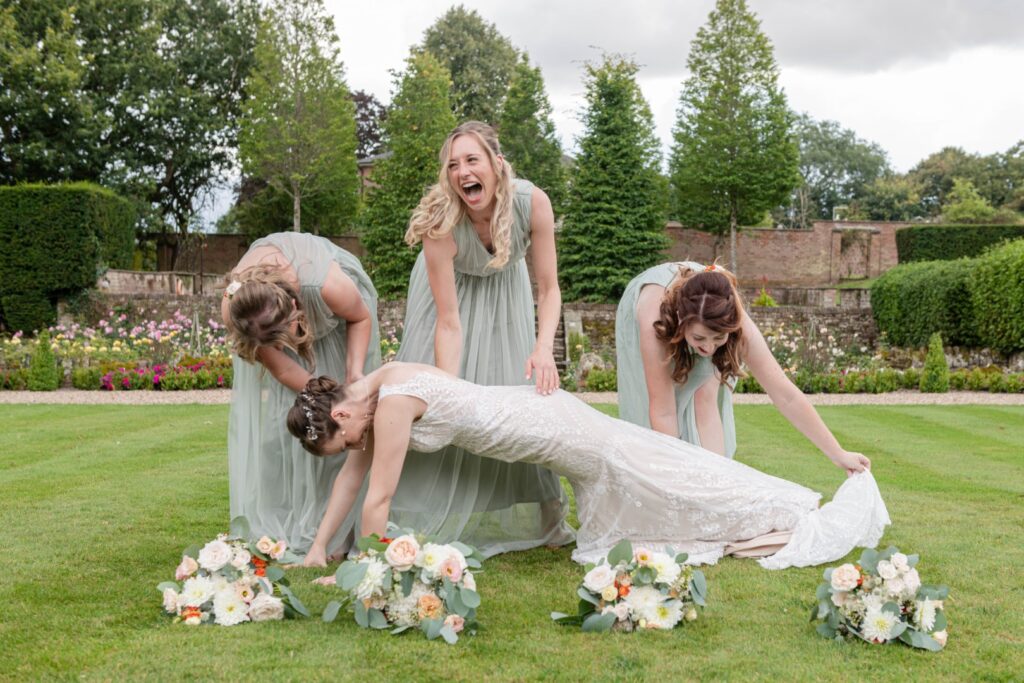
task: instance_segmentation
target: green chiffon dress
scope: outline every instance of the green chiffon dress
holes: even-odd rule
[[[628,284],[618,305],[616,319],[616,342],[619,410],[620,418],[650,429],[649,400],[640,348],[640,331],[637,319],[637,304],[642,288],[648,285],[667,287],[673,281],[680,269],[703,270],[705,266],[692,262],[662,264],[650,268],[636,277]],[[695,445],[700,445],[694,402],[695,391],[716,373],[710,358],[699,356],[684,383],[674,385],[680,438]],[[725,452],[728,457],[733,457],[736,449],[735,427],[732,404],[732,392],[729,385],[721,385],[718,394],[718,406],[723,426]]]
[[[246,515],[254,535],[285,539],[290,548],[301,554],[308,551],[325,510],[335,477],[344,462],[345,454],[319,458],[307,453],[286,428],[286,416],[297,394],[279,382],[260,365],[247,362],[235,356],[233,360],[233,385],[228,437],[230,516]],[[345,381],[347,348],[346,321],[335,316],[322,298],[321,290],[332,261],[354,282],[372,317],[372,332],[363,373],[368,373],[381,365],[376,290],[356,257],[322,237],[290,232],[270,235],[253,243],[251,247],[271,246],[277,248],[290,263],[300,283],[299,297],[314,336],[315,368],[311,368],[291,352],[287,352],[314,375],[326,375]],[[355,506],[328,546],[328,554],[347,550],[361,505]]]
[[[572,540],[572,532],[563,520],[568,505],[557,475],[535,465],[485,459],[456,447],[449,447],[434,453],[409,452],[391,508],[391,521],[402,527],[472,543],[486,555],[550,544],[564,544]],[[530,239],[532,183],[516,179],[510,261],[500,270],[487,267],[492,257],[467,219],[452,229],[458,252],[454,258],[455,280],[462,335],[460,377],[484,385],[524,385],[525,364],[536,342],[533,294],[525,258]],[[438,313],[429,284],[424,254],[420,252],[411,275],[399,361],[435,364],[434,338]]]

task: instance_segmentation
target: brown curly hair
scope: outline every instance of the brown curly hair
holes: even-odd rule
[[[346,393],[345,386],[326,376],[310,378],[302,392],[297,395],[293,407],[289,410],[286,421],[289,432],[301,442],[303,448],[314,455],[325,456],[324,445],[336,435],[340,428],[331,415],[332,407],[345,399]]]
[[[674,362],[672,377],[675,382],[684,384],[695,363],[695,355],[685,339],[686,330],[694,323],[701,323],[714,332],[728,334],[727,341],[713,353],[712,362],[718,370],[723,384],[729,379],[746,376],[741,368],[740,351],[743,341],[742,328],[743,306],[741,297],[737,289],[735,276],[727,270],[718,266],[710,266],[702,271],[683,270],[667,288],[660,307],[660,319],[653,324],[657,338],[668,345]]]
[[[314,365],[313,342],[306,315],[294,286],[284,275],[280,269],[272,266],[258,265],[228,276],[225,287],[233,281],[240,283],[240,287],[229,297],[227,323],[228,337],[236,354],[246,361],[257,362],[257,350],[262,346],[282,347],[290,349],[310,364]],[[297,332],[293,333],[290,328],[293,322],[297,324]]]

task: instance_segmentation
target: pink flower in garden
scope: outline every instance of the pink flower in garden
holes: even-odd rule
[[[121,382],[122,386],[124,389],[128,389],[130,386],[130,378],[126,376],[122,378]]]
[[[224,384],[224,379],[223,375],[218,375],[217,380],[217,386],[221,388]]]

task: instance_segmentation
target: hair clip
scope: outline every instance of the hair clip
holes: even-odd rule
[[[704,271],[707,272],[714,272],[716,269],[716,265],[713,263],[706,266],[705,265]]]
[[[312,423],[313,414],[309,408],[305,408],[304,413],[307,419],[306,434],[307,440],[311,442],[318,440],[318,435],[316,430]]]
[[[231,299],[235,293],[239,290],[242,285],[242,283],[238,281],[232,281],[225,290],[224,294],[224,298]]]

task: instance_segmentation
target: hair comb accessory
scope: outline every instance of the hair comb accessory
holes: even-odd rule
[[[309,408],[305,408],[304,413],[307,419],[306,434],[307,440],[311,442],[318,440],[318,435],[315,428],[312,423],[313,414]]]
[[[716,265],[713,263],[706,266],[705,265],[704,271],[707,272],[714,272],[716,269]]]
[[[242,283],[238,281],[233,281],[226,287],[224,294],[224,298],[231,299],[235,293],[239,290],[242,285]]]

